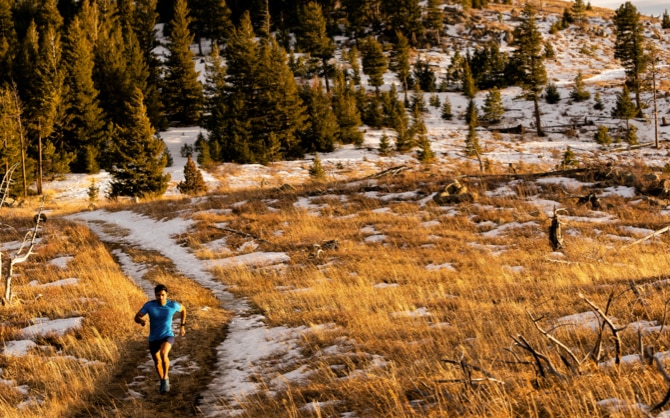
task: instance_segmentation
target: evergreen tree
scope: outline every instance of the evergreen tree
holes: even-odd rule
[[[326,175],[325,171],[322,166],[318,153],[314,157],[312,166],[309,169],[309,175],[314,179],[319,181],[325,179]]]
[[[426,29],[432,33],[435,38],[436,44],[440,46],[441,42],[440,35],[444,27],[444,15],[442,9],[440,8],[437,0],[428,0],[425,14],[423,24]]]
[[[134,12],[134,31],[148,71],[148,76],[145,82],[146,86],[143,90],[147,112],[153,126],[159,130],[166,130],[168,127],[168,121],[164,113],[164,108],[160,94],[162,83],[162,64],[158,58],[155,51],[159,44],[156,34],[157,33],[156,26],[158,15],[156,9],[158,0],[136,0]]]
[[[10,167],[21,162],[21,152],[23,141],[21,137],[25,135],[20,118],[23,109],[16,88],[0,87],[0,173],[7,173]]]
[[[604,104],[602,101],[602,100],[601,96],[599,92],[596,92],[594,99],[595,100],[594,109],[597,110],[604,110]]]
[[[478,112],[476,104],[474,99],[469,99],[465,114],[465,121],[467,125],[478,126],[479,122]]]
[[[336,116],[340,130],[339,134],[340,142],[344,144],[351,144],[360,145],[363,141],[363,135],[359,129],[362,124],[361,117],[356,101],[356,95],[353,82],[347,82],[342,71],[336,71],[334,82],[332,101],[332,105],[333,111]]]
[[[83,30],[82,24],[79,17],[75,17],[69,26],[66,39],[63,57],[66,70],[65,82],[68,87],[66,96],[67,112],[71,118],[64,134],[64,142],[67,149],[77,153],[77,158],[72,167],[73,171],[93,173],[99,171],[98,153],[104,142],[105,126],[104,115],[98,100],[98,92],[93,83],[93,74],[94,60],[93,47]]]
[[[670,27],[670,16],[668,13],[667,9],[666,9],[663,14],[662,17],[662,29],[669,29]]]
[[[389,155],[391,151],[391,147],[390,142],[388,135],[384,132],[381,137],[380,139],[378,153],[379,151],[379,155],[384,156]]]
[[[433,107],[436,108],[440,108],[441,104],[439,97],[437,94],[432,94],[429,100],[429,104]]]
[[[545,99],[548,104],[555,104],[559,102],[561,98],[560,93],[558,90],[557,86],[553,82],[549,82],[546,87],[545,90]]]
[[[539,106],[539,97],[544,85],[547,81],[547,76],[543,61],[544,59],[542,48],[542,36],[536,22],[536,13],[533,7],[530,3],[526,3],[521,18],[521,23],[515,28],[513,45],[515,49],[513,53],[512,65],[514,65],[518,72],[520,82],[527,95],[533,100],[536,130],[538,136],[544,136],[541,121],[541,116]]]
[[[645,51],[644,28],[640,19],[640,14],[632,3],[628,1],[619,7],[616,11],[613,19],[616,27],[616,38],[614,48],[614,57],[620,60],[626,72],[627,80],[631,87],[635,95],[635,101],[638,111],[641,111],[642,106],[640,97],[640,93],[642,88],[642,75],[645,71],[649,61]]]
[[[364,46],[362,60],[363,73],[367,75],[369,78],[368,84],[374,87],[376,92],[379,93],[379,87],[383,85],[383,76],[386,72],[388,68],[388,63],[381,46],[373,37],[368,36],[363,43]]]
[[[416,43],[416,39],[424,33],[421,16],[422,12],[421,8],[419,4],[419,0],[385,0],[379,2],[379,6],[384,18],[383,22],[388,28],[394,32],[398,31],[402,31],[404,35],[414,43]]]
[[[544,45],[545,55],[545,59],[554,59],[555,57],[555,51],[553,45],[550,41],[546,41]]]
[[[632,101],[630,97],[630,92],[628,87],[626,83],[624,83],[622,88],[622,92],[617,94],[615,106],[612,111],[611,114],[612,117],[625,120],[627,132],[630,129],[629,120],[637,115],[637,109]]]
[[[626,142],[630,145],[634,145],[638,144],[637,129],[637,127],[633,125],[630,125],[626,132],[626,136],[625,138]]]
[[[14,60],[18,47],[18,40],[14,25],[14,21],[12,13],[13,0],[0,0],[0,84],[5,84],[10,82],[13,68]]]
[[[451,120],[453,116],[451,105],[451,103],[448,96],[445,96],[441,111],[441,118],[445,120]]]
[[[560,168],[564,170],[576,167],[578,164],[578,162],[572,149],[568,146],[564,154],[563,155],[563,159],[561,163]]]
[[[201,172],[197,167],[191,156],[188,156],[187,162],[184,168],[184,180],[177,184],[177,189],[183,194],[198,196],[207,192],[207,187],[205,183]]]
[[[337,119],[331,107],[331,99],[329,94],[323,91],[323,87],[320,80],[316,80],[309,84],[302,85],[301,96],[307,108],[307,112],[309,119],[308,128],[303,132],[301,144],[304,151],[309,152],[331,152],[335,149],[335,145],[339,129]]]
[[[586,6],[583,0],[574,0],[574,1],[571,7],[571,11],[575,21],[578,26],[583,27],[586,23]]]
[[[176,0],[173,20],[171,22],[170,42],[168,46],[169,54],[166,64],[166,75],[164,93],[166,109],[169,119],[183,125],[194,125],[199,124],[202,107],[202,86],[199,81],[190,47],[194,39],[188,27],[190,20],[186,0]]]
[[[313,57],[321,60],[322,73],[325,80],[326,92],[330,92],[330,86],[328,80],[329,72],[328,60],[332,59],[335,49],[335,44],[326,31],[326,20],[324,17],[321,5],[315,2],[310,2],[301,9],[300,18],[301,23],[300,28],[300,35],[298,38],[298,42],[304,51],[308,53]]]
[[[462,81],[462,86],[463,94],[469,99],[473,99],[477,91],[474,79],[471,71],[470,66],[467,60],[463,61]]]
[[[225,0],[201,0],[196,3],[191,4],[192,10],[193,24],[192,26],[200,46],[202,37],[207,38],[211,40],[212,44],[223,46],[228,37],[234,28],[231,18],[232,12]]]
[[[502,99],[499,89],[495,87],[488,92],[483,107],[483,113],[484,111],[483,119],[490,123],[498,123],[501,119],[504,114],[504,109]]]
[[[101,17],[98,23],[99,33],[94,45],[94,59],[93,78],[95,87],[99,93],[100,106],[111,122],[116,125],[123,125],[127,122],[124,119],[126,115],[125,109],[131,98],[134,87],[131,82],[132,75],[127,70],[127,60],[125,56],[123,32],[114,8],[100,13]],[[103,161],[102,168],[108,168],[108,161]]]
[[[479,142],[479,138],[475,126],[470,125],[468,128],[468,133],[466,137],[465,146],[465,154],[470,157],[475,156],[479,156],[481,153],[481,148]]]
[[[412,147],[414,141],[410,131],[407,127],[405,120],[403,119],[400,123],[396,130],[395,147],[398,152],[405,152],[409,151]]]
[[[435,153],[432,151],[430,143],[426,135],[420,135],[418,143],[419,149],[417,152],[417,158],[421,163],[425,164],[429,164],[435,160]]]
[[[435,92],[437,89],[436,82],[436,78],[434,73],[427,62],[420,60],[418,60],[415,64],[413,72],[415,79],[421,90],[428,92]]]
[[[360,74],[359,53],[357,48],[354,45],[348,52],[347,57],[352,73],[352,80],[355,86],[359,86],[361,82]]]
[[[448,86],[454,83],[462,80],[462,74],[464,66],[464,58],[460,54],[459,50],[456,50],[447,68],[445,78],[446,83]]]
[[[585,87],[583,80],[583,76],[580,70],[575,78],[573,89],[570,94],[571,99],[576,102],[581,102],[590,99],[591,95],[589,91]]]
[[[406,102],[408,98],[408,93],[411,74],[411,68],[409,60],[410,56],[410,48],[408,40],[401,32],[396,32],[397,41],[391,54],[390,64],[390,68],[401,82]]]
[[[607,145],[611,144],[612,140],[612,138],[610,137],[608,128],[605,126],[598,126],[598,128],[594,138],[595,142],[601,145]]]
[[[127,119],[132,122],[118,129],[118,135],[112,143],[111,151],[114,163],[110,170],[113,179],[110,186],[109,197],[114,198],[121,196],[139,197],[158,196],[163,194],[167,188],[170,175],[162,173],[167,164],[167,156],[164,143],[154,135],[154,130],[147,116],[142,94],[140,90],[135,89],[131,102],[126,105]]]

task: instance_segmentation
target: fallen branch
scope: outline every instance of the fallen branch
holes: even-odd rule
[[[537,367],[541,377],[546,377],[545,370],[544,372],[545,366],[543,366],[542,362],[546,363],[546,366],[549,371],[556,376],[561,379],[568,379],[564,375],[557,370],[549,358],[545,355],[541,353],[534,349],[526,339],[521,335],[516,338],[512,337],[516,344],[531,354],[535,360],[535,363]]]
[[[670,230],[670,226],[667,226],[646,236],[631,243],[625,245],[620,248],[620,249],[627,248],[631,246],[636,245],[647,240],[666,232]]]
[[[264,243],[271,244],[270,242],[252,234],[241,231],[240,231],[225,227],[217,227],[222,230],[233,233],[249,238],[251,238]]]
[[[666,382],[670,382],[670,377],[664,367],[659,357],[660,356],[654,356],[654,360],[656,365],[660,372]],[[653,407],[652,406],[651,411],[657,410],[665,406],[670,400],[670,390],[669,388],[662,401]]]
[[[534,318],[532,314],[527,310],[526,311],[528,315],[538,331],[552,342],[565,351],[572,359],[577,366],[571,364],[566,361],[566,365],[572,369],[574,373],[579,373],[579,367],[582,363],[572,351],[563,343],[548,332],[541,328],[538,322],[543,318]]]
[[[619,333],[620,332],[627,328],[627,325],[621,328],[616,328],[610,318],[596,305],[582,294],[580,293],[579,295],[585,302],[591,306],[594,310],[603,320],[605,324],[609,327],[613,334],[615,341],[615,364],[620,364],[622,353],[622,345]],[[610,294],[607,305],[608,309],[611,301],[614,295]]]
[[[392,177],[400,173],[401,172],[409,169],[409,167],[402,165],[403,166],[398,166],[390,168],[369,176],[366,178],[378,178],[383,177],[387,175],[391,175]]]

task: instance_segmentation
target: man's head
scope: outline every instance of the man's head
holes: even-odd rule
[[[168,290],[166,286],[162,284],[160,284],[155,287],[154,292],[155,290],[155,298],[162,306],[166,304],[167,302],[167,298]]]

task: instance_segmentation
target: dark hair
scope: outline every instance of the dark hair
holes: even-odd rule
[[[167,286],[164,285],[164,284],[160,284],[155,287],[154,292],[156,294],[164,290],[167,294],[168,292]]]

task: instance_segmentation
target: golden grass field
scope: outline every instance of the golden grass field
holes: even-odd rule
[[[334,184],[311,183],[287,192],[267,190],[219,191],[198,202],[195,211],[189,199],[155,201],[136,205],[111,204],[106,210],[135,210],[157,220],[185,212],[198,223],[180,240],[202,259],[219,257],[205,244],[227,235],[230,245],[241,244],[244,238],[211,227],[221,222],[259,238],[259,251],[285,251],[292,257],[285,269],[219,269],[214,273],[235,295],[248,298],[271,326],[310,327],[300,344],[310,379],[302,385],[290,385],[272,397],[262,392],[240,401],[246,417],[335,416],[354,410],[359,416],[644,416],[637,408],[623,409],[617,414],[597,406],[598,401],[615,398],[630,405],[660,403],[670,386],[654,362],[602,367],[597,363],[616,358],[614,334],[605,327],[600,352],[596,351],[598,332],[575,326],[556,326],[556,318],[593,310],[588,299],[620,327],[640,320],[667,323],[667,281],[669,237],[665,235],[627,247],[635,237],[625,226],[658,230],[667,225],[667,216],[640,197],[636,205],[616,196],[603,198],[603,211],[613,220],[595,224],[593,210],[577,203],[575,196],[589,192],[539,184],[534,180],[514,181],[504,173],[481,177],[464,166],[454,171],[437,168],[410,171],[376,180]],[[153,266],[144,276],[153,283],[166,282],[174,296],[191,308],[193,328],[176,349],[192,354],[200,370],[177,381],[184,390],[168,400],[155,396],[125,401],[125,391],[139,363],[147,361],[145,337],[131,319],[147,297],[122,274],[106,246],[85,228],[58,218],[68,208],[51,208],[53,213],[43,227],[36,254],[16,269],[14,302],[1,308],[1,340],[8,341],[33,318],[84,315],[86,325],[74,334],[40,340],[41,348],[26,357],[0,357],[1,378],[29,387],[31,395],[42,402],[16,409],[25,397],[9,386],[0,384],[0,416],[197,416],[197,395],[211,380],[207,368],[214,359],[213,347],[223,339],[230,315],[220,309],[210,292],[173,272],[170,259],[138,248],[126,249],[135,261]],[[667,327],[642,335],[631,328],[618,332],[622,355],[663,352],[669,349]],[[554,201],[566,208],[563,257],[551,250],[547,233],[551,219],[533,203],[540,198]],[[476,203],[441,206],[422,198],[442,189],[457,174],[479,197]],[[19,240],[21,228],[30,227],[33,210],[2,208],[3,224],[12,224]],[[69,277],[80,278],[79,285],[43,288],[38,295],[28,281],[50,282]],[[652,186],[643,177],[653,169],[641,165],[630,169],[640,194]],[[294,205],[303,196],[322,206],[318,216]],[[315,256],[312,245],[336,238],[340,246]],[[49,266],[46,261],[65,254],[75,257],[64,270]],[[517,197],[492,197],[485,193],[510,184]],[[630,176],[615,175],[602,181],[601,186],[630,182]],[[414,191],[415,198],[383,200],[379,197]],[[490,236],[483,233],[501,225],[521,225]],[[366,230],[385,236],[380,241],[365,241]],[[546,337],[535,326],[530,316],[541,319],[537,324],[557,340]],[[598,170],[579,180],[594,181],[604,170]],[[538,357],[520,347],[518,341],[526,341]],[[427,265],[447,265],[451,267],[431,270]],[[90,366],[77,359],[100,362]],[[206,210],[234,208],[228,212]]]

